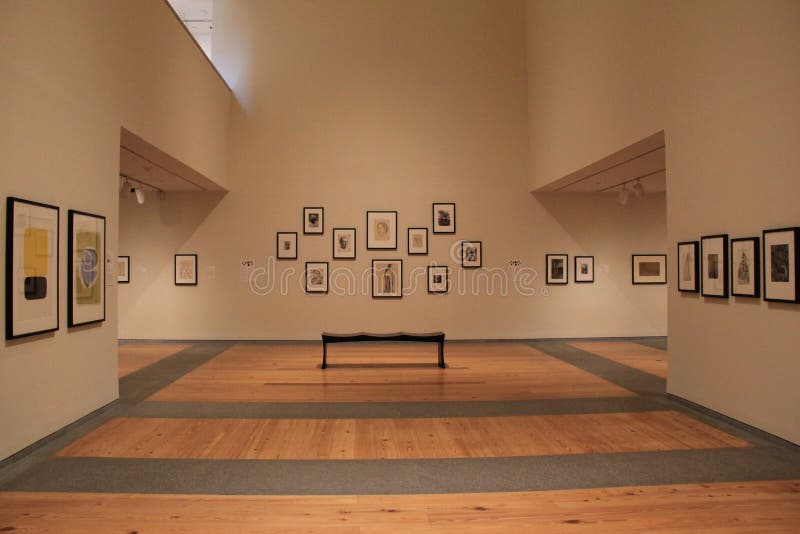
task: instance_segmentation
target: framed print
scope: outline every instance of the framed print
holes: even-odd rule
[[[461,264],[462,268],[478,268],[482,267],[482,241],[461,241]]]
[[[367,250],[397,250],[397,211],[367,211]]]
[[[276,255],[277,259],[297,259],[297,232],[277,232],[276,239]]]
[[[699,292],[699,241],[691,241],[678,243],[678,290],[684,292]]]
[[[328,293],[328,262],[306,262],[305,266],[306,280],[306,287],[305,289],[307,293]]]
[[[320,207],[303,207],[303,234],[324,234],[324,208]]]
[[[402,270],[402,259],[385,259],[383,260],[372,260],[372,298],[401,298],[403,281]]]
[[[356,259],[356,228],[333,228],[333,259]]]
[[[427,267],[428,273],[428,293],[447,293],[449,290],[449,266],[436,266],[432,265]]]
[[[130,283],[130,256],[118,256],[117,273],[117,284],[125,284]]]
[[[728,298],[728,274],[729,270],[728,253],[728,234],[719,234],[721,235],[705,236],[701,237],[701,294],[704,296]]]
[[[407,247],[409,255],[428,255],[428,228],[408,228],[408,240]]]
[[[764,300],[778,302],[800,302],[800,286],[797,281],[800,274],[800,254],[798,254],[798,242],[800,242],[800,227],[764,230],[762,235],[763,253]]]
[[[568,254],[546,254],[546,284],[551,285],[562,285],[568,283]]]
[[[636,285],[649,284],[666,284],[667,280],[666,266],[667,258],[665,254],[649,254],[647,255],[640,254],[636,255],[632,255],[632,284]]]
[[[59,219],[60,211],[58,207],[8,196],[6,220],[6,263],[5,267],[6,283],[5,297],[6,301],[6,339],[14,339],[59,330]]]
[[[197,285],[197,254],[175,254],[174,259],[174,285]]]
[[[574,256],[574,281],[577,283],[594,283],[594,256]]]
[[[731,239],[730,258],[732,267],[730,285],[732,295],[744,297],[760,297],[761,293],[760,258],[760,237],[751,237],[748,238]]]
[[[432,216],[433,214],[432,224],[434,234],[452,234],[456,233],[456,203],[432,203]]]
[[[69,209],[68,214],[68,243],[69,255],[68,259],[67,312],[68,326],[70,327],[105,321],[105,217]]]

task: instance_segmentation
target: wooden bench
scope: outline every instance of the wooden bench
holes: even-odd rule
[[[351,334],[340,334],[323,332],[322,336],[323,350],[322,369],[327,369],[327,343],[377,342],[419,342],[438,343],[438,365],[441,369],[446,367],[444,359],[444,348],[445,334],[441,332],[427,333],[419,334],[403,332],[384,334],[375,334],[362,332]]]

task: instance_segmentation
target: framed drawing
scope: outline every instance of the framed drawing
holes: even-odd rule
[[[303,207],[303,234],[324,234],[324,208],[320,207]]]
[[[684,292],[699,292],[699,241],[678,242],[678,290]]]
[[[306,285],[305,289],[307,293],[328,293],[328,262],[306,262],[305,266],[306,280]]]
[[[402,268],[403,263],[401,259],[386,259],[382,260],[372,260],[372,298],[402,298],[402,287],[403,283]]]
[[[6,308],[6,339],[14,339],[59,330],[59,219],[60,211],[58,207],[12,197],[7,197],[5,288]]]
[[[651,254],[645,255],[640,254],[636,255],[632,255],[632,284],[636,285],[651,284],[666,284],[667,280],[666,266],[667,258],[665,254]]]
[[[563,285],[568,283],[568,254],[546,254],[546,284],[551,285]]]
[[[74,210],[68,210],[68,255],[67,318],[69,327],[105,321],[105,217]]]
[[[461,241],[461,264],[462,268],[478,268],[482,267],[482,241]]]
[[[367,211],[367,250],[397,250],[397,211]]]
[[[762,236],[763,250],[764,300],[778,302],[800,302],[800,285],[797,280],[800,275],[800,254],[798,254],[798,244],[800,244],[800,227],[792,227],[790,228],[764,230]]]
[[[456,233],[456,203],[432,203],[432,216],[433,214],[432,226],[434,234],[452,234]]]
[[[117,271],[117,284],[125,284],[130,283],[130,256],[118,256]]]
[[[408,240],[407,247],[409,255],[428,255],[428,228],[408,228]]]
[[[333,228],[333,259],[356,259],[356,228]]]
[[[760,297],[761,293],[760,258],[760,237],[751,237],[749,238],[740,238],[731,240],[730,256],[732,265],[730,286],[732,296],[751,297]]]
[[[438,266],[432,265],[428,267],[428,293],[448,293],[449,289],[449,268],[446,266]]]
[[[594,283],[594,256],[574,256],[574,281],[577,283]]]
[[[729,263],[728,254],[728,234],[705,236],[701,237],[701,294],[705,296],[725,298],[729,297],[728,282]]]
[[[277,259],[297,259],[297,232],[277,232],[276,239],[276,255]]]
[[[197,254],[175,254],[174,259],[174,285],[197,285],[197,264],[198,266]]]

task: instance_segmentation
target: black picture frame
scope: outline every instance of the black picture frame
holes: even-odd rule
[[[118,267],[119,265],[119,260],[123,258],[125,259],[125,271],[124,276],[117,271],[117,284],[126,284],[130,283],[130,274],[131,260],[130,256],[124,255],[119,255],[118,258]]]
[[[398,212],[393,210],[368,210],[366,213],[366,230],[367,250],[398,250]],[[394,218],[394,241],[393,246],[390,242],[387,246],[374,246],[373,241],[376,240],[370,224],[370,216],[378,214],[385,214]],[[391,233],[391,229],[386,230]]]
[[[470,240],[462,240],[460,246],[460,251],[461,267],[464,269],[477,269],[482,268],[482,241]],[[467,259],[465,253],[465,246],[477,245],[478,254],[477,255],[477,263],[475,260]]]
[[[567,285],[569,278],[569,267],[568,262],[569,254],[546,254],[546,285]],[[551,260],[559,259],[563,260],[563,264],[564,272],[563,279],[559,278],[557,279],[552,277],[551,264]]]
[[[427,268],[428,279],[427,286],[427,290],[429,294],[445,294],[449,292],[450,287],[449,270],[448,266],[429,265]],[[444,281],[445,289],[435,289],[435,288],[432,276],[435,276],[435,271],[442,271],[439,273],[444,275]]]
[[[357,232],[356,228],[332,228],[332,255],[333,259],[342,260],[355,260],[357,255]],[[344,232],[348,232],[352,234],[352,255],[341,255],[341,251],[337,250],[337,234],[338,234]]]
[[[677,286],[678,291],[688,293],[698,293],[700,290],[700,245],[699,241],[684,241],[677,244],[678,281]],[[687,268],[692,274],[692,279],[688,282],[692,282],[691,286],[684,285],[684,277]],[[687,266],[683,254],[685,248],[691,249],[692,258],[685,258],[690,262]]]
[[[174,254],[173,269],[174,267],[174,286],[198,286],[198,255],[195,253],[190,253],[188,254]],[[182,258],[185,257],[189,257],[193,258],[194,270],[194,280],[190,282],[179,281],[178,278],[177,268],[178,258]]]
[[[755,237],[735,238],[730,240],[730,253],[729,255],[731,263],[730,276],[730,292],[733,297],[743,297],[760,298],[761,294],[761,255],[760,237]],[[734,254],[738,244],[749,244],[752,251],[752,256],[749,262],[745,264],[746,256],[739,261]],[[742,280],[746,274],[752,280],[753,288],[751,292],[742,291],[736,289],[742,284]]]
[[[403,260],[398,258],[393,258],[389,259],[373,259],[371,264],[372,266],[372,299],[398,299],[403,297]],[[398,291],[393,291],[392,294],[380,294],[376,293],[376,285],[378,274],[375,265],[380,263],[388,263],[399,264],[399,273],[398,278],[399,284]]]
[[[409,227],[407,230],[407,255],[428,255],[429,251],[429,236],[427,227]],[[412,231],[424,231],[425,238],[424,245],[424,251],[420,252],[412,252]]]
[[[667,282],[667,254],[633,254],[631,258],[631,277],[632,285],[665,285]],[[659,275],[654,275],[650,276],[641,274],[637,277],[636,269],[637,260],[650,259],[658,261],[660,265],[659,271]]]
[[[309,294],[327,294],[329,290],[329,262],[313,261],[305,262],[305,269],[304,273],[305,281],[305,292]],[[318,265],[324,265],[325,279],[324,288],[319,289],[311,288],[309,285],[309,279],[308,274],[309,266],[315,266]]]
[[[105,321],[106,315],[106,220],[105,216],[69,209],[68,214],[68,254],[67,265],[68,269],[67,298],[68,303],[67,312],[67,327],[72,327],[98,323]],[[77,259],[75,253],[75,247],[80,246],[76,241],[76,221],[79,217],[91,219],[102,222],[102,243],[100,252],[95,250],[95,261],[100,272],[94,281],[94,287],[99,289],[99,298],[102,304],[102,314],[90,319],[82,320],[77,317],[79,311],[76,299],[81,297],[76,294],[80,276],[76,270],[76,264],[81,264],[80,271],[83,272],[83,258]]]
[[[298,232],[276,232],[276,259],[281,260],[296,260],[298,257]],[[286,255],[281,249],[282,236],[292,236],[294,240],[294,250],[293,254]]]
[[[577,256],[577,254],[574,258],[574,272],[573,277],[575,283],[594,283],[595,280],[594,275],[594,266],[595,260],[594,256]],[[579,260],[590,260],[586,263],[591,263],[591,270],[590,275],[586,278],[582,278],[578,275],[583,276],[583,273],[580,273],[579,266]]]
[[[456,234],[456,204],[452,202],[436,202],[432,204],[432,230],[433,234]],[[452,211],[448,212],[451,226],[441,224],[444,220],[437,217],[437,206],[445,206],[452,207]]]
[[[324,234],[324,207],[303,207],[303,235],[320,235]],[[309,216],[317,215],[319,219],[318,224],[319,228],[313,227],[314,223]]]
[[[784,228],[762,230],[762,261],[763,299],[769,302],[800,303],[800,247],[800,227],[788,227]],[[772,234],[785,233],[788,239],[784,239],[785,243],[778,243],[778,245],[787,244],[786,271],[787,282],[791,282],[790,286],[782,291],[780,296],[776,295],[777,289],[773,284],[783,283],[779,280],[775,280],[775,260],[773,256],[773,241]],[[790,257],[794,257],[794,267],[793,271],[787,264]],[[780,263],[784,263],[783,258]]]
[[[700,272],[701,288],[701,295],[705,297],[722,298],[729,298],[729,251],[728,234],[717,234],[713,235],[702,236],[700,240],[701,260]],[[722,256],[722,273],[719,272],[719,259],[716,260],[716,266],[706,261],[706,254],[712,245],[720,248]],[[721,280],[721,288],[711,288],[709,283],[706,279],[708,274],[709,280]]]

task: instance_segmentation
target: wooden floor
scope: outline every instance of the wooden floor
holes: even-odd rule
[[[189,347],[191,345],[181,344],[125,344],[119,346],[119,377],[121,378],[174,354]]]
[[[668,358],[667,352],[637,343],[626,341],[590,341],[586,342],[573,342],[568,344],[574,347],[612,360],[622,364],[663,378],[667,378]]]

